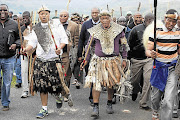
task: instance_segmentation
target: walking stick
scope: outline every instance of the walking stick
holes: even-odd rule
[[[20,25],[20,21],[18,17],[17,22],[18,20],[18,27],[20,39],[20,42],[22,51],[23,51],[23,47],[22,38],[22,34]],[[24,53],[23,55],[23,61],[24,59]]]
[[[157,12],[157,0],[154,0],[154,51],[156,51],[156,18],[157,14],[156,16]],[[156,64],[155,61],[156,59],[154,57],[154,61],[153,68],[156,68]]]
[[[120,7],[120,12],[122,17],[122,7]]]
[[[32,61],[32,54],[30,54],[29,59],[29,81],[31,80],[31,76],[32,72],[31,74]],[[31,13],[30,26],[30,33],[32,33],[32,23],[33,11]]]
[[[139,12],[140,11],[141,3],[140,1],[139,4],[137,11]]]

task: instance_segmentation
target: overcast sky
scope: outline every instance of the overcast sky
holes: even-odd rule
[[[143,12],[150,12],[153,8],[153,1],[155,0],[71,0],[70,4],[69,5],[69,11],[70,13],[77,12],[81,14],[86,14],[90,15],[90,12],[91,8],[96,6],[100,8],[101,9],[106,9],[108,3],[110,11],[112,9],[116,10],[115,11],[115,15],[119,15],[120,13],[120,8],[121,6],[123,10],[123,14],[124,14],[128,11],[136,11],[138,6],[139,2],[141,2],[141,10],[143,10]],[[43,5],[47,6],[52,12],[51,13],[53,16],[55,10],[58,10],[58,14],[60,10],[67,9],[67,6],[68,0],[0,0],[0,3],[4,3],[8,5],[10,10],[14,11],[15,14],[17,14],[26,10],[31,11],[37,11]],[[177,5],[175,1],[179,1],[180,4],[180,0],[158,0],[158,6],[161,7],[162,3],[164,6],[162,7],[166,9],[168,8],[172,8],[177,9],[180,13],[179,9],[180,10],[179,4]],[[177,8],[175,7],[178,6]]]

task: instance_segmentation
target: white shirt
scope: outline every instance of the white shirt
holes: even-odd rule
[[[54,43],[52,44],[48,53],[45,53],[41,46],[38,42],[38,41],[35,31],[33,30],[31,34],[27,37],[25,38],[28,39],[29,39],[28,45],[30,45],[34,48],[37,47],[36,52],[37,58],[41,58],[45,60],[49,60],[48,59],[59,57],[58,56],[55,52],[55,45]],[[64,29],[62,25],[60,24],[53,24],[52,26],[51,24],[51,29],[54,36],[54,38],[58,47],[59,47],[61,42],[62,43],[68,44],[68,38]],[[48,23],[41,23],[42,27],[48,25]],[[62,55],[62,51],[61,49],[61,53]],[[52,37],[51,38],[52,40]]]

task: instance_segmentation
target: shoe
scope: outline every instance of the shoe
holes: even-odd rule
[[[93,100],[92,98],[89,98],[90,104],[93,108],[94,105]]]
[[[159,114],[157,112],[153,112],[152,116],[152,120],[159,120]]]
[[[78,83],[77,79],[74,79],[74,82],[73,80],[72,85],[76,85],[77,81]]]
[[[102,91],[106,92],[107,90],[107,88],[106,87],[102,87]]]
[[[9,106],[3,106],[2,111],[8,111],[9,110]]]
[[[137,98],[138,94],[137,93],[133,93],[132,96],[132,101],[135,101]]]
[[[65,96],[64,98],[64,102],[68,102],[68,100]]]
[[[99,116],[99,106],[95,105],[93,108],[93,112],[91,113],[91,117],[98,118]]]
[[[21,98],[27,98],[28,96],[28,91],[24,91],[22,95],[21,94]]]
[[[173,118],[178,118],[178,116],[179,118],[178,113],[173,113],[172,117],[173,115]]]
[[[73,101],[71,95],[72,94],[69,94],[68,98],[68,102],[67,100],[69,106],[72,107],[73,105]]]
[[[46,116],[48,116],[48,111],[43,109],[43,107],[38,114],[37,113],[36,118],[42,119],[43,118]]]
[[[81,83],[77,82],[76,82],[75,86],[76,84],[76,89],[80,89],[80,84]]]
[[[146,111],[152,111],[152,109],[148,106],[144,107],[140,106],[139,108]]]
[[[56,99],[56,107],[59,109],[62,107],[64,99],[62,98],[64,97],[58,97],[58,99]]]
[[[112,100],[112,104],[116,104],[116,96],[114,95]]]
[[[106,112],[109,114],[113,114],[114,112],[113,107],[112,109],[112,104],[110,103],[108,103],[106,108]]]
[[[15,86],[15,87],[20,88],[21,88],[21,83],[17,83]]]

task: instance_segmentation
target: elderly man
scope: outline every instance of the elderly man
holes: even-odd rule
[[[153,86],[152,91],[151,97],[153,113],[152,116],[152,120],[159,120],[159,114],[158,112],[160,108],[160,102],[162,102],[161,107],[161,116],[160,120],[172,120],[172,116],[175,96],[177,95],[177,84],[180,72],[179,71],[180,66],[179,61],[177,64],[178,55],[179,51],[178,46],[180,46],[179,42],[180,38],[180,32],[176,30],[175,26],[177,22],[178,16],[177,10],[171,9],[166,12],[164,20],[164,25],[156,30],[157,40],[156,51],[152,50],[154,49],[154,37],[153,33],[150,35],[147,48],[146,54],[148,57],[155,58],[155,65],[157,66],[153,67],[153,68],[150,81],[152,86]],[[177,62],[176,70],[175,71],[175,66]],[[176,72],[177,74],[174,73]]]
[[[1,33],[0,40],[0,71],[2,70],[3,72],[3,76],[2,74],[3,81],[1,95],[1,103],[3,107],[3,109],[1,110],[5,111],[9,110],[10,99],[9,98],[10,94],[10,90],[13,73],[14,66],[15,60],[15,51],[17,46],[20,46],[19,36],[18,27],[17,23],[14,21],[8,18],[8,10],[9,12],[8,6],[4,4],[0,4],[0,23],[1,21],[0,28]]]
[[[37,47],[36,52],[37,57],[35,62],[34,69],[34,77],[33,75],[34,83],[34,91],[39,92],[40,92],[41,101],[42,105],[42,108],[36,117],[39,118],[43,118],[48,115],[47,105],[48,101],[48,93],[50,93],[56,98],[56,102],[57,108],[61,108],[62,102],[60,99],[59,94],[62,93],[63,89],[60,78],[56,67],[56,63],[59,59],[58,55],[62,54],[62,50],[67,43],[68,45],[68,39],[66,34],[62,25],[57,25],[53,24],[53,21],[49,21],[50,14],[50,10],[46,7],[42,6],[42,8],[40,8],[38,12],[41,22],[36,25],[33,30],[31,34],[26,38],[30,41],[28,41],[28,46],[24,49],[23,53],[27,52],[31,50],[36,47]],[[57,50],[53,40],[53,36],[57,46]],[[50,30],[51,32],[51,29],[53,34],[54,35],[52,36]]]
[[[77,53],[79,37],[79,29],[78,24],[75,23],[75,22],[68,20],[69,16],[69,15],[68,11],[64,10],[63,9],[60,13],[60,21],[64,28],[69,39],[69,44],[67,45],[63,48],[62,61],[65,68],[65,71],[67,74],[66,78],[67,86],[70,87],[70,81],[72,74],[72,73],[74,69],[74,65],[77,60]]]
[[[138,12],[134,14],[133,17],[133,22],[132,22],[127,26],[131,29],[136,26],[143,23],[142,18],[143,20],[142,14],[139,12]]]
[[[83,47],[84,49],[87,44],[89,39],[90,33],[89,35],[88,29],[98,24],[99,24],[100,20],[99,22],[99,16],[98,16],[100,12],[99,8],[92,8],[91,13],[91,17],[93,18],[85,22],[84,23],[82,26],[79,40],[78,47],[78,61],[81,62],[82,62],[82,59]],[[90,92],[89,100],[91,104],[92,105],[93,105],[93,101],[92,90],[92,88]],[[87,76],[89,64],[87,66],[86,64],[85,70]]]
[[[90,61],[88,75],[86,76],[85,87],[91,87],[92,83],[93,85],[93,100],[94,104],[93,111],[91,115],[93,117],[97,118],[99,115],[99,102],[100,92],[103,86],[107,87],[108,95],[107,107],[106,111],[109,115],[114,113],[112,106],[112,101],[113,95],[114,89],[113,91],[113,86],[120,81],[120,74],[119,70],[121,63],[121,56],[119,56],[120,51],[119,50],[119,44],[127,44],[127,41],[125,37],[125,36],[123,29],[125,28],[113,22],[111,22],[111,17],[110,13],[106,10],[102,10],[100,14],[100,21],[101,23],[92,28],[88,29],[88,30],[90,34],[90,39],[92,39],[92,43],[94,44],[90,45],[95,47],[94,53],[91,58],[91,62],[90,59],[90,52],[87,52],[88,56],[85,61],[84,66],[83,63],[81,64],[82,68]],[[124,59],[122,63],[122,67],[126,67],[126,62],[127,54],[125,46],[124,45],[124,50],[122,54],[122,58]],[[90,41],[87,45],[89,46]]]
[[[131,68],[131,73],[132,75],[130,80],[133,86],[132,100],[135,101],[138,93],[140,90],[141,77],[142,75],[144,80],[143,82],[142,91],[142,95],[140,99],[140,108],[146,110],[151,110],[151,109],[147,104],[150,92],[150,82],[149,82],[152,69],[151,70],[152,62],[153,62],[151,58],[147,58],[146,54],[145,53],[145,49],[142,42],[143,36],[145,29],[154,19],[154,17],[152,13],[148,13],[145,17],[145,22],[142,24],[135,26],[131,31],[129,37],[129,41],[128,39],[130,49],[129,54],[129,58],[131,58],[132,67]]]

